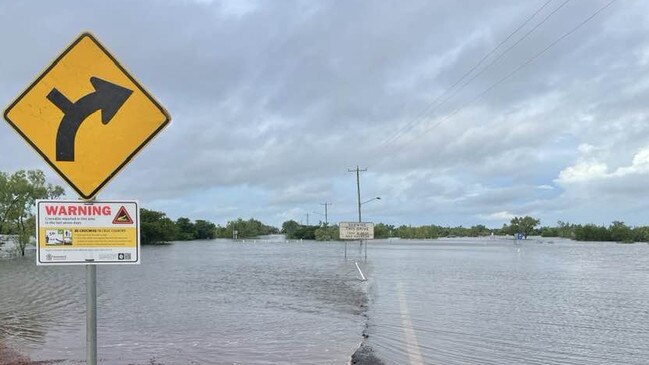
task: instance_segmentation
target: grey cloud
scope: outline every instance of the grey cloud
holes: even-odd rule
[[[571,2],[499,62],[441,107],[430,113],[431,103],[539,6],[541,2],[500,1],[488,2],[260,2],[240,13],[219,2],[186,1],[46,2],[21,1],[0,3],[0,36],[6,56],[0,61],[1,97],[9,101],[79,32],[91,29],[170,111],[173,123],[105,189],[105,195],[125,196],[130,194],[171,210],[190,209],[178,203],[204,192],[212,193],[220,208],[191,212],[221,219],[228,214],[242,213],[217,193],[239,188],[263,191],[265,207],[248,200],[241,203],[250,212],[276,221],[307,210],[308,201],[332,200],[341,216],[353,215],[355,194],[352,176],[345,170],[358,164],[371,168],[363,186],[365,193],[386,196],[382,202],[365,207],[374,217],[402,221],[450,221],[464,217],[472,223],[493,212],[536,213],[550,220],[580,213],[564,203],[586,204],[566,191],[541,191],[535,186],[551,184],[561,171],[579,160],[578,146],[585,143],[598,147],[597,157],[612,167],[623,166],[638,149],[647,146],[647,84],[648,8],[643,1],[617,2],[601,15],[506,82],[450,117],[448,116],[605,3],[601,1],[583,3]],[[0,170],[46,167],[6,126],[0,127],[0,144],[12,154],[0,157]],[[643,193],[638,180],[624,178],[615,189],[588,189],[589,194],[633,197]],[[386,143],[399,129],[418,120],[396,143]],[[552,4],[537,20],[559,4]]]

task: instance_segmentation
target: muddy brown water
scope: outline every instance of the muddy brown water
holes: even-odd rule
[[[181,242],[166,246],[143,247],[142,266],[103,266],[98,269],[98,353],[101,364],[346,364],[361,342],[363,346],[356,359],[393,364],[646,364],[649,357],[649,244],[622,245],[607,243],[587,244],[558,240],[530,240],[516,246],[512,240],[491,239],[418,241],[375,241],[370,244],[366,263],[357,243],[348,245],[348,260],[344,260],[342,243],[284,242],[278,236],[239,244],[228,240]],[[36,267],[32,258],[0,261],[0,341],[34,360],[62,360],[61,364],[80,364],[85,360],[85,284],[83,267]],[[353,261],[357,260],[370,280],[361,283]]]

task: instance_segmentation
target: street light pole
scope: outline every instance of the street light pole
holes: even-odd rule
[[[357,191],[358,213],[358,223],[362,222],[361,206],[362,204],[360,198],[360,172],[364,172],[367,171],[367,168],[361,170],[358,165],[357,165],[356,169],[348,169],[348,172],[355,172],[356,174],[357,186]],[[360,244],[359,249],[361,249],[363,244],[363,240],[360,240]]]

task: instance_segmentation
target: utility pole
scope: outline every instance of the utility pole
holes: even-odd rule
[[[357,165],[356,169],[348,169],[348,172],[356,172],[357,188],[358,212],[358,222],[361,223],[362,221],[361,207],[362,203],[361,204],[360,185],[360,172],[364,172],[367,171],[367,168],[363,169],[360,169],[358,165]],[[360,240],[359,250],[362,249],[363,244],[363,240]],[[365,258],[367,261],[367,244],[366,247],[365,254]]]
[[[367,171],[367,168],[363,169],[360,169],[358,165],[357,165],[356,169],[348,169],[348,172],[355,172],[356,174],[357,186],[358,209],[358,222],[362,222],[361,208],[360,187],[360,172],[364,172]]]
[[[309,226],[309,214],[307,211],[306,216],[306,225]]]
[[[332,203],[328,202],[323,202],[325,203],[321,203],[321,205],[324,205],[325,209],[325,225],[328,225],[328,208],[327,210],[328,205],[332,205]]]

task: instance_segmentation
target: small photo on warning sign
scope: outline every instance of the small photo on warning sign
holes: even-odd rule
[[[45,239],[47,245],[72,245],[72,230],[57,229],[55,230],[46,230]]]

